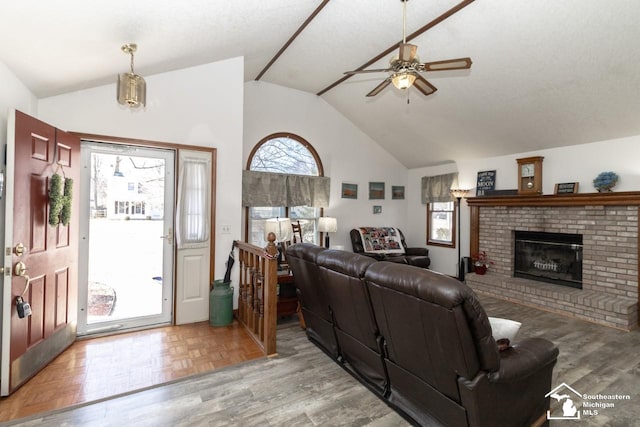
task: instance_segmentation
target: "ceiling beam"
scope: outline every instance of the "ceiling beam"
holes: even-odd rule
[[[406,37],[406,41],[408,42],[446,19],[470,4],[476,0],[465,0],[442,14]],[[354,70],[355,71],[360,71],[368,67],[391,53],[397,49],[402,40],[400,40],[378,55]],[[335,82],[318,92],[316,95],[320,96],[346,80],[353,76],[355,74],[350,74],[344,76]]]
[[[258,75],[255,79],[257,82],[275,62],[297,37],[306,27],[320,12],[329,2],[331,0],[323,0],[322,2],[294,33],[275,55]]]

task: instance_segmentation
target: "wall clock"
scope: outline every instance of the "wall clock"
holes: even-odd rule
[[[518,164],[518,194],[534,195],[535,194],[542,194],[542,162],[545,157],[539,156],[531,157],[516,159]]]

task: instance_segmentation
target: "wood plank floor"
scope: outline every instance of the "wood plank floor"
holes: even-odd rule
[[[166,327],[77,341],[49,365],[10,396],[0,400],[0,422],[85,402],[89,402],[171,381],[191,375],[213,370],[264,356],[260,349],[237,322],[227,327],[212,327],[205,321],[197,324]]]
[[[407,426],[407,422],[398,415],[307,340],[303,331],[294,323],[278,331],[278,357],[258,359],[187,379],[114,398],[17,420],[15,426],[115,426],[134,423],[138,426],[360,426],[384,427]],[[553,384],[567,383],[583,394],[618,394],[631,396],[629,401],[612,401],[616,407],[600,409],[597,416],[583,416],[580,421],[551,421],[552,426],[578,425],[583,426],[640,426],[640,331],[628,333],[527,307],[481,296],[482,303],[489,315],[514,319],[524,323],[517,338],[537,336],[548,338],[559,346],[560,354],[554,373]]]

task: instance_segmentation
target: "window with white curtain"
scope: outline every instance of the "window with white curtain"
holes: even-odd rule
[[[178,248],[195,248],[207,246],[210,232],[208,224],[210,216],[210,203],[209,199],[210,187],[209,171],[210,167],[210,160],[195,158],[184,158],[181,165],[178,186],[178,200],[176,236]]]

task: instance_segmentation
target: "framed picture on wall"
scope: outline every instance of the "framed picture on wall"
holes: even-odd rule
[[[380,199],[384,199],[385,197],[385,183],[383,182],[369,182],[369,199],[371,200]]]
[[[374,205],[373,208],[373,214],[381,214],[382,212],[382,206],[378,205]]]
[[[401,200],[405,199],[405,186],[392,186],[392,200]]]
[[[358,193],[358,185],[356,184],[346,183],[342,183],[341,196],[342,198],[351,199],[357,199]]]
[[[483,196],[489,193],[495,189],[496,171],[492,170],[493,171],[482,171],[478,172],[477,177],[476,192],[476,196]]]

